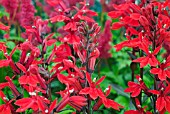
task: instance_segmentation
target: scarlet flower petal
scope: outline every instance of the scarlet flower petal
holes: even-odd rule
[[[134,13],[130,14],[130,17],[135,20],[139,20],[139,19],[141,15],[138,13]]]
[[[51,18],[50,19],[51,23],[58,22],[64,22],[62,21],[67,20],[69,19],[65,16],[61,15],[56,15],[58,16],[55,16]]]
[[[18,100],[14,103],[19,106],[21,107],[17,109],[16,112],[22,112],[26,110],[32,106],[34,102],[34,100],[30,98],[23,98]]]
[[[158,111],[162,111],[165,106],[165,102],[164,97],[159,97],[156,102],[156,107]]]
[[[92,99],[94,100],[99,96],[96,88],[92,89],[94,88],[90,88],[89,94]]]
[[[107,76],[102,76],[96,83],[96,85],[99,85],[106,77]]]
[[[108,17],[109,16],[112,18],[117,18],[122,15],[122,12],[120,11],[112,11],[108,13]]]
[[[21,64],[20,63],[16,63],[17,67],[25,73],[27,72],[26,68]]]
[[[3,25],[5,24],[0,23],[0,30],[2,30],[6,31],[10,30],[10,27],[8,26]]]
[[[50,46],[54,44],[55,42],[56,44],[56,39],[51,39],[47,41],[47,46]]]
[[[9,66],[10,60],[0,60],[0,69],[1,67],[5,67]]]
[[[136,87],[131,95],[132,97],[136,97],[140,94],[141,90],[141,88]]]
[[[112,24],[112,29],[114,30],[119,29],[124,26],[124,24],[120,22],[116,22]]]
[[[168,112],[170,112],[170,101],[166,101],[165,104],[166,102],[165,107]],[[169,95],[168,98],[170,99]]]
[[[159,68],[153,68],[149,71],[153,74],[158,74],[159,73],[161,69]]]
[[[49,113],[56,107],[57,99],[55,99],[52,103],[49,108]]]
[[[156,55],[157,55],[160,50],[162,46],[161,45],[159,46],[154,50],[153,54]]]
[[[153,93],[151,94],[159,95],[159,91],[155,90],[150,90],[147,92]]]
[[[127,111],[123,114],[140,114],[140,112],[135,110],[130,110],[128,111]]]
[[[90,89],[91,88],[87,87],[83,89],[78,93],[81,94],[89,94]]]

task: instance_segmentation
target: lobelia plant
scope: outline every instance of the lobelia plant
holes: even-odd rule
[[[128,88],[124,92],[131,93],[131,99],[133,103],[136,108],[135,110],[130,110],[125,112],[125,114],[161,114],[170,113],[170,95],[169,97],[170,89],[169,80],[170,76],[170,72],[169,67],[170,67],[169,45],[169,34],[170,36],[169,27],[170,18],[169,14],[170,4],[168,0],[163,1],[161,2],[153,0],[142,0],[134,3],[130,1],[123,4],[118,5],[114,4],[113,6],[115,10],[108,13],[111,18],[117,18],[119,21],[112,24],[112,30],[118,29],[123,27],[126,31],[125,36],[127,40],[115,45],[116,51],[120,51],[122,48],[127,47],[131,48],[133,50],[129,54],[132,60],[131,66],[132,74],[132,80],[128,82]],[[149,76],[153,84],[148,86],[145,82]],[[167,50],[166,54],[161,56],[163,49]],[[140,64],[139,71],[136,63]],[[135,74],[137,81],[139,82],[135,82]],[[149,108],[144,105],[148,104]],[[138,71],[139,75],[137,75]]]
[[[46,3],[55,9],[56,15],[45,20],[42,20],[41,17],[34,17],[35,10],[30,1],[22,0],[16,5],[16,11],[21,19],[15,20],[19,29],[25,29],[21,36],[25,38],[24,42],[17,42],[16,46],[9,52],[7,44],[4,42],[0,42],[0,51],[3,53],[4,59],[0,60],[0,68],[7,67],[9,66],[12,70],[12,76],[6,76],[5,78],[6,82],[0,83],[0,98],[3,100],[4,104],[0,106],[0,114],[8,114],[31,113],[36,114],[40,113],[45,114],[49,114],[58,113],[67,110],[67,104],[74,108],[75,113],[91,114],[95,111],[98,111],[102,103],[107,108],[112,108],[119,111],[123,106],[108,98],[107,98],[111,90],[111,85],[103,91],[100,85],[104,80],[106,76],[91,78],[96,67],[97,58],[100,56],[100,52],[97,47],[100,30],[100,26],[96,23],[92,17],[97,15],[97,13],[89,9],[89,4],[85,1],[79,2],[79,6],[73,6],[69,7],[64,4],[63,0],[46,0]],[[62,97],[59,101],[58,98],[53,99],[52,96],[53,92],[51,86],[55,80],[58,80],[65,85],[65,89],[55,92]],[[64,22],[64,26],[60,29],[62,32],[60,37],[56,38],[55,36],[56,30],[49,34],[50,30],[49,23],[57,23],[60,22]],[[0,29],[6,31],[9,35],[11,24],[16,24],[11,21],[11,17],[16,16],[12,13],[10,13],[10,18],[7,19],[9,26],[0,23]],[[17,61],[13,59],[13,55],[18,51],[20,55]],[[5,92],[5,88],[9,88],[11,92]],[[52,47],[49,53],[46,49],[51,46]],[[161,97],[162,93],[158,93],[161,99],[165,97]],[[13,93],[10,96],[5,93]],[[55,44],[59,42],[59,46]]]

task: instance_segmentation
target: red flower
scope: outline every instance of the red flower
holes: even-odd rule
[[[112,107],[112,108],[116,110],[120,110],[120,108],[124,108],[124,107],[112,100],[107,98],[106,97],[110,94],[111,86],[110,86],[107,88],[106,89],[105,96],[101,90],[100,93],[99,99],[95,105],[93,106],[93,110],[98,110],[101,105],[104,104],[105,107],[108,108]]]
[[[92,70],[93,72],[95,65],[96,59],[99,57],[100,53],[98,49],[96,48],[95,48],[90,55],[89,62],[88,67],[89,65],[89,69],[87,70]]]
[[[149,89],[147,87],[143,81],[140,77],[141,76],[136,76],[136,78],[140,84],[130,81],[128,83],[129,88],[125,89],[124,92],[127,92],[132,93],[131,96],[132,97],[136,97],[140,94],[142,90],[148,95],[150,95],[148,92]]]
[[[6,31],[10,30],[10,27],[8,26],[3,25],[5,24],[0,23],[0,30],[2,30]]]
[[[168,56],[165,62],[166,63],[163,63],[159,65],[161,67],[157,68],[153,68],[149,71],[153,74],[158,74],[158,78],[161,80],[166,80],[166,77],[169,77],[170,79],[170,72],[168,67],[170,66],[170,56]]]
[[[40,97],[41,96],[36,96],[36,93],[32,92],[30,92],[28,93],[32,96],[29,98],[24,98],[20,99],[15,102],[16,106],[17,105],[21,107],[17,109],[16,112],[23,112],[29,108],[33,109],[34,111],[38,111],[39,108],[40,110],[40,107],[43,112],[47,109],[48,109],[47,104],[49,104],[49,101],[43,97],[42,96]]]
[[[81,84],[80,83],[77,78],[78,77],[73,74],[68,75],[70,76],[65,76],[61,74],[58,74],[57,77],[60,82],[66,84],[64,85],[69,85],[70,88],[72,88],[73,86],[74,90],[74,91],[79,92],[82,88]]]
[[[79,92],[79,94],[89,94],[92,99],[95,100],[99,95],[100,97],[100,93],[101,89],[100,88],[96,88],[98,85],[99,87],[99,85],[105,78],[105,76],[101,77],[98,81],[94,82],[92,81],[90,76],[89,73],[86,73],[86,77],[90,87],[86,87]]]
[[[67,89],[63,91],[61,91],[59,92],[63,98],[62,99],[55,109],[56,109],[57,112],[61,111],[64,107],[68,104],[74,108],[79,111],[81,110],[83,106],[87,105],[87,99],[81,96],[70,96],[70,94],[74,92],[74,89],[70,88],[69,87],[68,85],[67,88]]]
[[[155,90],[149,90],[149,92],[158,96],[157,100],[156,101],[156,107],[159,112],[163,112],[161,113],[164,114],[162,113],[166,111],[170,112],[170,99],[169,101],[170,97],[169,95],[170,93],[170,85],[169,85],[164,88],[163,86],[159,91]]]
[[[125,113],[123,114],[153,114],[151,112],[147,111],[145,111],[147,107],[142,108],[138,99],[136,98],[135,97],[135,101],[137,109],[138,110],[131,110],[125,111]]]
[[[3,114],[12,114],[10,113],[15,114],[17,113],[15,111],[14,108],[11,103],[13,100],[8,100],[8,99],[2,91],[0,89],[0,98],[6,103],[1,105],[0,106],[0,113]]]
[[[20,98],[21,97],[23,96],[21,95],[16,87],[12,81],[12,79],[8,76],[5,77],[5,79],[9,82],[1,83],[0,84],[0,89],[2,89],[6,87],[9,87],[11,90],[16,99]]]
[[[148,46],[145,44],[141,44],[141,47],[140,47],[146,54],[146,56],[145,57],[141,57],[137,59],[133,60],[133,62],[139,62],[140,64],[140,68],[142,68],[148,64],[152,65],[150,66],[154,66],[158,65],[159,62],[158,61],[155,56],[156,55],[157,55],[160,50],[161,46],[157,47],[152,53],[148,50]]]
[[[17,67],[25,74],[20,77],[19,78],[19,82],[21,85],[24,84],[28,84],[34,87],[38,85],[36,84],[39,83],[36,76],[33,76],[32,73],[31,75],[29,70],[27,71],[25,67],[21,64],[20,63],[16,63]]]
[[[129,47],[134,48],[142,46],[140,45],[144,43],[150,44],[149,43],[149,42],[147,38],[145,36],[144,38],[142,32],[138,33],[137,31],[132,28],[129,27],[127,30],[127,33],[130,33],[130,35],[127,34],[126,36],[128,40],[127,40],[115,45],[114,47],[116,48],[116,51],[118,51],[125,47]],[[130,37],[133,35],[136,35],[137,33],[138,37],[138,38],[131,39]]]
[[[13,69],[12,70],[18,74],[20,73],[20,72],[17,68],[13,60],[12,61],[12,56],[18,47],[17,46],[11,51],[10,55],[8,55],[6,46],[2,43],[1,45],[0,43],[0,50],[2,50],[4,54],[4,56],[5,56],[7,60],[1,60],[0,62],[0,66],[4,66],[2,65],[7,66],[9,62],[9,66]],[[6,62],[8,63],[3,63]]]

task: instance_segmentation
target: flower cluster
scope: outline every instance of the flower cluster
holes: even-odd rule
[[[141,101],[141,95],[145,94],[153,100],[149,101],[153,104],[153,109],[151,112],[157,113],[158,110],[162,114],[166,112],[166,111],[170,112],[169,107],[169,85],[170,70],[169,69],[170,64],[169,63],[169,56],[167,52],[166,57],[161,60],[158,59],[158,55],[163,46],[169,46],[169,27],[170,17],[168,12],[170,7],[169,1],[167,0],[163,2],[151,1],[145,0],[141,0],[141,2],[137,4],[131,2],[127,2],[123,4],[118,5],[114,4],[113,7],[117,10],[107,13],[112,18],[118,18],[119,22],[114,22],[111,29],[118,29],[124,27],[126,30],[125,37],[126,35],[127,40],[115,45],[116,50],[118,51],[125,47],[132,48],[131,58],[133,63],[140,63],[140,76],[137,76],[137,80],[139,81],[139,84],[131,81],[128,84],[129,88],[125,89],[125,92],[130,92],[132,97],[137,97],[134,99],[139,99],[135,106],[137,107],[137,111],[130,111],[125,113],[129,114],[133,112],[137,114],[139,113],[145,113],[143,109],[141,109],[141,105],[139,108],[138,104],[142,104],[145,101]],[[148,88],[143,80],[144,74],[143,72],[147,65],[151,66],[150,67],[150,72],[153,77],[154,83],[154,88]],[[139,57],[137,56],[139,52]],[[144,93],[140,92],[143,91]],[[167,49],[169,48],[164,48]],[[131,74],[134,75],[136,74]]]

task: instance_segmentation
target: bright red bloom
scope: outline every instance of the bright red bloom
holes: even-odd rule
[[[34,87],[38,85],[36,84],[39,83],[39,82],[36,76],[32,75],[29,70],[28,68],[28,72],[26,69],[22,64],[18,63],[16,63],[17,67],[25,74],[23,75],[19,78],[19,82],[21,85],[24,84],[28,84]]]
[[[153,114],[151,112],[147,111],[146,110],[147,107],[146,106],[143,108],[142,108],[138,99],[136,98],[135,97],[135,101],[137,109],[138,110],[131,110],[125,111],[125,113],[123,114]]]
[[[1,114],[12,114],[10,113],[16,114],[16,111],[15,113],[14,108],[11,103],[13,100],[8,100],[8,99],[2,91],[0,89],[0,98],[6,103],[1,105],[0,106],[0,110]]]
[[[133,60],[133,62],[139,62],[140,64],[140,68],[142,68],[148,64],[152,65],[150,66],[154,66],[158,65],[159,62],[158,61],[155,56],[156,55],[157,55],[160,50],[161,46],[157,47],[152,53],[150,52],[147,45],[146,44],[142,44],[141,47],[141,48],[146,54],[146,56],[145,57],[141,57],[137,59]]]
[[[17,49],[17,45],[11,52],[9,56],[7,52],[7,48],[3,43],[1,44],[0,45],[0,51],[3,51],[4,55],[6,58],[6,60],[0,60],[0,66],[4,67],[2,66],[8,66],[9,65],[12,69],[14,72],[19,74],[20,72],[17,68],[13,60],[12,61],[12,56],[16,50]],[[6,62],[6,63],[5,64],[5,62]]]
[[[149,90],[149,92],[158,96],[157,100],[156,101],[156,107],[159,112],[162,112],[162,114],[166,111],[170,112],[170,99],[169,101],[170,97],[169,95],[170,93],[170,85],[169,85],[164,88],[163,86],[159,91],[157,90]]]
[[[50,33],[50,28],[48,26],[48,22],[47,20],[43,21],[42,19],[37,17],[33,22],[34,22],[32,26],[28,25],[26,26],[25,24],[24,28],[26,29],[26,33],[28,37],[30,42],[34,45],[36,46],[38,42],[39,43],[43,43],[43,39],[46,33],[47,34],[49,31]]]
[[[56,109],[57,112],[61,111],[64,107],[68,104],[74,108],[79,111],[81,110],[83,106],[87,105],[87,101],[86,103],[87,99],[85,97],[79,96],[71,96],[70,94],[74,92],[74,89],[69,88],[69,86],[67,86],[67,89],[63,91],[58,92],[61,94],[62,98],[62,99],[55,109]]]
[[[170,56],[168,56],[165,62],[166,63],[163,63],[159,65],[161,67],[157,68],[153,68],[149,71],[153,74],[158,74],[158,78],[161,80],[166,80],[166,77],[169,77],[170,79],[170,72],[168,67],[170,66]]]
[[[92,99],[95,100],[99,95],[100,97],[100,93],[101,89],[99,88],[95,88],[98,87],[101,82],[105,79],[105,76],[101,77],[98,81],[94,82],[92,81],[89,73],[86,73],[86,77],[90,87],[85,87],[85,88],[81,90],[79,94],[89,94]]]
[[[8,26],[3,25],[5,24],[0,23],[0,30],[2,30],[6,31],[10,30],[10,27]]]
[[[47,108],[48,110],[47,104],[49,104],[49,100],[48,100],[41,96],[40,98],[40,96],[36,96],[36,94],[30,92],[31,97],[29,98],[24,98],[20,99],[15,102],[16,106],[17,105],[21,107],[17,109],[16,112],[23,112],[29,108],[33,109],[34,111],[38,111],[39,108],[42,107],[40,108],[44,110],[41,110],[44,112]]]
[[[125,89],[124,92],[132,93],[131,96],[132,97],[136,97],[140,94],[142,90],[148,95],[150,95],[148,92],[149,89],[147,87],[143,81],[140,77],[141,76],[136,76],[136,78],[140,84],[130,81],[128,83],[129,88]]]
[[[12,79],[8,76],[5,77],[5,79],[9,82],[1,83],[0,84],[0,89],[2,89],[6,87],[9,87],[13,94],[16,99],[23,97],[22,96],[19,92],[18,90],[12,81]]]
[[[61,74],[58,74],[57,77],[60,82],[66,84],[64,85],[69,85],[70,89],[71,88],[73,87],[75,92],[79,92],[82,88],[82,87],[78,79],[77,80],[78,77],[73,74],[68,75],[70,76],[65,76]]]
[[[93,110],[98,110],[101,105],[104,104],[105,107],[108,108],[112,107],[112,108],[116,110],[120,110],[120,108],[124,108],[124,107],[114,101],[110,99],[106,98],[110,93],[111,89],[111,87],[110,85],[107,89],[106,87],[106,91],[104,95],[102,91],[100,91],[99,101],[98,99],[97,103],[93,106]]]

